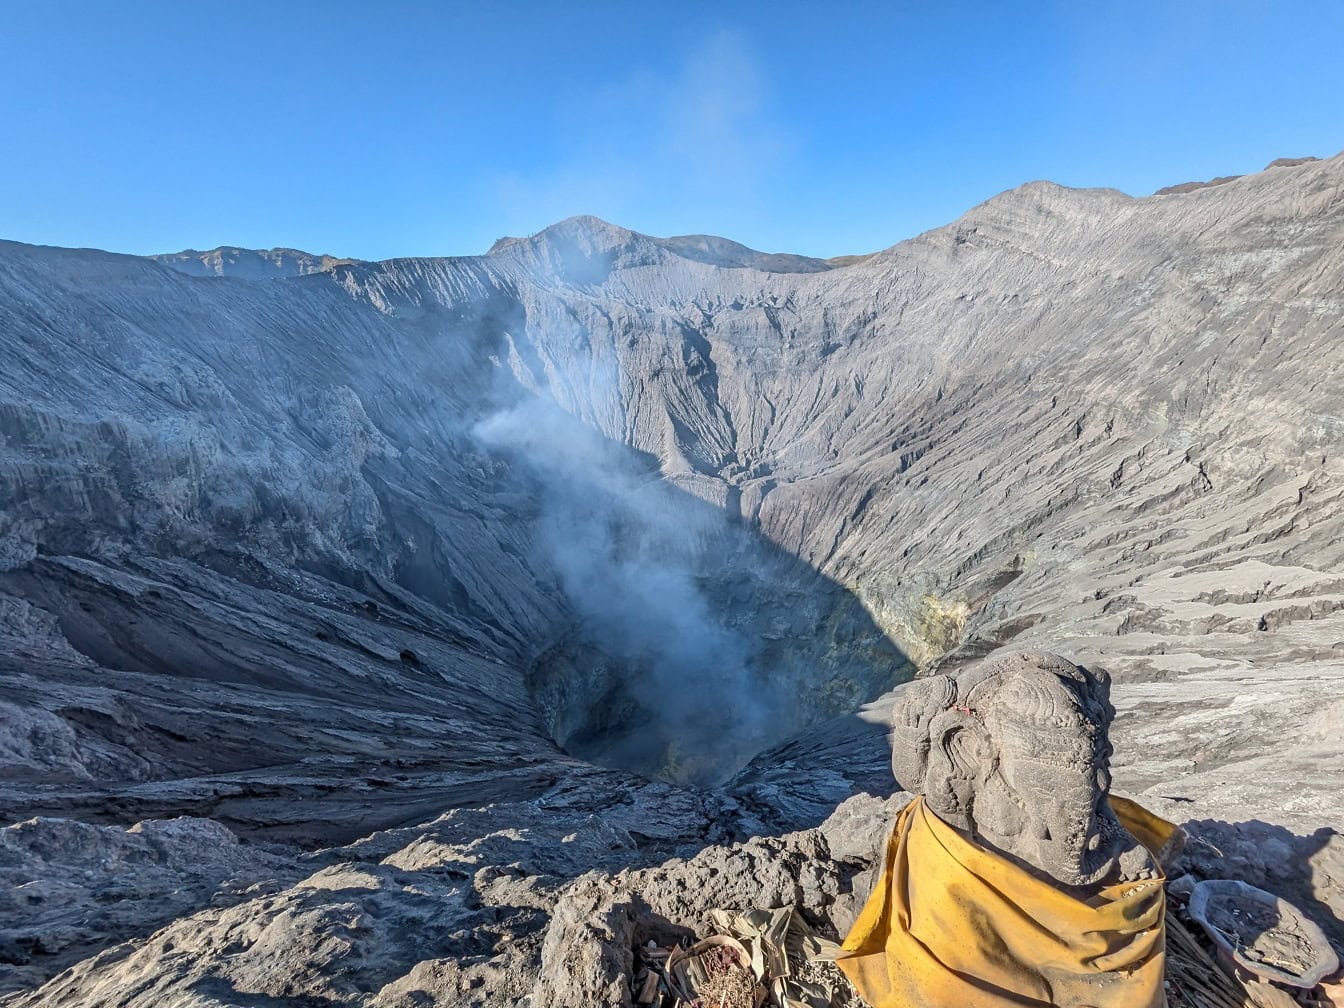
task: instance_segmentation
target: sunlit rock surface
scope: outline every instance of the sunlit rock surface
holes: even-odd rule
[[[570,948],[573,929],[693,925],[704,903],[792,877],[814,922],[841,928],[890,805],[885,694],[920,668],[946,668],[1004,645],[1046,648],[1113,674],[1115,785],[1210,840],[1187,855],[1204,875],[1235,869],[1301,901],[1339,940],[1344,711],[1344,528],[1338,517],[1344,468],[1344,159],[1336,157],[1146,199],[1032,183],[997,197],[952,224],[850,264],[760,254],[717,238],[653,239],[582,217],[475,258],[364,263],[234,249],[149,258],[0,244],[0,767],[0,881],[12,888],[0,933],[0,983],[20,1005],[423,1004],[560,1003],[607,981],[544,972],[543,947]],[[105,908],[78,925],[44,892],[81,872],[73,891]],[[591,871],[623,876],[649,906],[597,903]],[[103,850],[154,866],[126,884]],[[185,837],[203,851],[196,864],[173,853]]]

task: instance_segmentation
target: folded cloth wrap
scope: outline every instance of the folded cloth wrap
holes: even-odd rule
[[[1164,878],[1105,886],[1090,898],[1079,899],[967,839],[928,810],[920,797],[900,812],[886,850],[882,875],[844,942],[837,963],[872,1008],[1039,1008],[1160,1008],[1164,1003]],[[1145,812],[1143,843],[1163,835],[1166,824]],[[1113,806],[1127,827],[1132,810]]]

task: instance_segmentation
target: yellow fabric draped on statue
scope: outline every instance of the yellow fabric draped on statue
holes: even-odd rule
[[[838,963],[868,1004],[876,1008],[1012,1008],[1047,1006],[1066,1008],[1159,1008],[1165,1003],[1163,985],[1165,940],[1163,879],[1108,886],[1088,900],[1079,900],[968,840],[929,811],[918,797],[900,813],[888,844],[882,875],[845,941]],[[1144,845],[1163,841],[1173,827],[1129,802],[1112,804],[1127,829],[1132,821]]]

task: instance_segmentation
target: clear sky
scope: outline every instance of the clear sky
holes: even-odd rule
[[[145,253],[226,245],[291,247],[363,258],[477,253],[501,235],[531,233],[567,216],[586,212],[650,234],[718,233],[762,249],[824,256],[871,251],[948,221],[996,192],[1036,178],[1143,194],[1165,184],[1257,170],[1277,156],[1331,155],[1344,149],[1344,4],[1335,0],[1240,2],[786,2],[395,2],[70,2],[9,0],[0,11],[0,238]]]

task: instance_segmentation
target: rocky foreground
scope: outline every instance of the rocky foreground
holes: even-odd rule
[[[211,820],[183,819],[142,824],[127,831],[60,820],[34,820],[6,829],[0,847],[6,918],[20,922],[1,935],[11,988],[33,988],[58,967],[70,967],[38,989],[5,998],[10,1005],[365,1005],[380,1008],[422,1008],[427,1005],[630,1005],[634,947],[714,933],[707,914],[715,908],[797,906],[816,929],[837,938],[847,931],[873,883],[874,865],[891,819],[908,795],[848,797],[818,828],[730,844],[712,842],[733,808],[706,809],[654,785],[633,790],[599,816],[590,812],[593,795],[559,794],[546,801],[453,812],[419,826],[377,833],[344,847],[309,854],[245,845]],[[1177,869],[1201,877],[1238,877],[1288,895],[1342,942],[1344,844],[1332,830],[1302,838],[1273,825],[1206,822],[1190,826],[1194,844]]]
[[[1344,941],[1344,702],[1337,690],[1344,653],[1344,397],[1344,156],[1142,199],[1033,183],[995,198],[950,225],[855,262],[763,255],[719,239],[655,239],[580,218],[473,258],[359,263],[277,249],[158,257],[0,244],[0,956],[6,1005],[363,1005],[620,1003],[630,943],[700,926],[709,908],[797,902],[816,924],[844,931],[898,794],[888,768],[884,720],[901,681],[1006,645],[1044,647],[1113,673],[1115,786],[1191,830],[1187,870],[1257,882],[1291,897]]]

